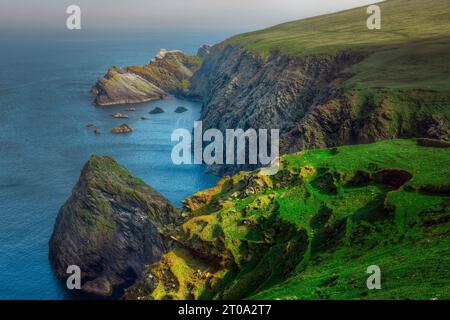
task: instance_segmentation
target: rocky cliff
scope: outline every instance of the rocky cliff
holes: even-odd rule
[[[73,264],[81,269],[82,292],[100,297],[109,297],[118,295],[123,288],[132,283],[141,273],[145,265],[157,262],[170,246],[168,237],[180,222],[180,211],[161,195],[139,179],[135,177],[109,157],[101,157],[93,156],[84,167],[70,198],[60,209],[49,245],[50,246],[49,257],[57,276],[63,279],[68,277],[67,268]]]
[[[110,68],[105,76],[99,79],[91,91],[96,96],[94,104],[104,106],[109,105],[138,103],[155,100],[162,99],[170,94],[183,95],[189,88],[190,84],[189,80],[192,76],[199,68],[202,60],[198,57],[189,56],[180,51],[169,51],[162,49],[149,64],[142,66],[131,66],[123,68],[115,67]]]
[[[287,23],[267,29],[233,37],[211,48],[200,69],[191,80],[191,94],[204,102],[202,118],[205,129],[216,128],[223,130],[229,128],[280,129],[282,152],[290,152],[305,149],[371,142],[400,137],[425,137],[449,141],[450,98],[448,64],[442,61],[442,56],[448,56],[450,35],[443,19],[439,18],[443,12],[449,12],[448,2],[440,0],[432,8],[419,1],[398,0],[381,3],[382,10],[389,13],[398,23],[385,23],[382,33],[369,32],[362,23],[364,8],[351,10],[331,15]],[[422,26],[420,30],[405,22],[411,18],[402,9],[403,5],[420,12],[417,23]],[[249,168],[236,166],[212,167],[212,170],[221,174]],[[341,31],[331,30],[330,26]]]

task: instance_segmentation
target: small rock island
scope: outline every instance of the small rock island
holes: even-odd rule
[[[179,107],[178,106],[174,112],[177,113],[183,113],[187,111],[188,111],[188,109],[182,106]]]
[[[118,134],[130,133],[133,132],[134,129],[127,125],[128,124],[123,124],[123,125],[116,127],[115,127],[111,129],[111,133]]]
[[[150,114],[159,114],[164,113],[164,110],[158,107],[155,108],[148,113]]]

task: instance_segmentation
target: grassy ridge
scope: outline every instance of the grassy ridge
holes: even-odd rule
[[[350,79],[346,83],[347,87],[362,89],[369,87],[395,88],[400,89],[422,88],[446,92],[450,86],[450,27],[450,3],[445,0],[389,0],[378,4],[381,8],[382,26],[381,30],[368,30],[366,26],[367,15],[366,10],[367,6],[338,13],[282,24],[271,28],[234,37],[229,41],[268,57],[272,51],[278,51],[288,56],[299,57],[314,55],[333,55],[344,50],[359,51],[369,55],[367,59],[347,70]]]
[[[445,38],[450,36],[449,20],[450,16],[450,4],[445,0],[390,0],[377,4],[381,7],[382,25],[381,30],[373,31],[367,29],[366,21],[369,16],[366,12],[367,6],[327,15],[286,23],[266,29],[237,36],[231,39],[232,42],[238,43],[250,49],[255,50],[267,56],[272,50],[279,50],[286,54],[296,56],[300,55],[323,54],[335,53],[340,50],[376,47],[391,44],[397,44],[434,38]]]
[[[176,237],[178,244],[161,262],[151,267],[148,272],[157,279],[156,291],[147,282],[141,281],[128,291],[128,298],[173,299],[235,299],[248,298],[273,299],[449,299],[447,274],[450,268],[449,244],[450,195],[450,149],[418,146],[414,140],[393,140],[371,144],[301,152],[283,157],[281,171],[273,177],[262,176],[257,173],[241,173],[232,178],[225,178],[216,188],[196,194],[196,206],[191,205],[190,219],[183,225],[182,232]],[[366,286],[366,267],[377,264],[382,270],[382,290],[369,291]]]

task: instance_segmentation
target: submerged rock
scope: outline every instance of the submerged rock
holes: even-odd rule
[[[154,108],[151,112],[150,110],[149,114],[159,114],[164,113],[164,110],[158,107]]]
[[[169,232],[179,223],[180,211],[161,195],[109,157],[92,156],[83,169],[70,198],[60,209],[49,245],[49,258],[56,274],[60,278],[65,279],[70,275],[66,273],[68,266],[75,265],[81,269],[82,292],[100,297],[109,297],[115,295],[141,275],[145,265],[158,261],[169,246],[169,242],[160,234]]]
[[[119,113],[112,114],[112,117],[115,118],[129,118],[129,116],[125,114],[120,113]]]
[[[180,106],[179,108],[178,106],[174,112],[177,113],[183,113],[187,111],[188,111],[188,109],[184,107]]]
[[[133,131],[133,128],[132,128],[126,124],[123,124],[123,125],[116,127],[115,127],[111,129],[111,133],[117,134],[130,133]]]

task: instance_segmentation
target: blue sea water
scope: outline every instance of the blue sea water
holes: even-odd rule
[[[63,34],[0,34],[0,299],[70,299],[61,284],[54,276],[48,261],[48,243],[59,208],[69,196],[83,165],[92,154],[111,155],[131,171],[178,205],[183,198],[199,190],[211,187],[217,182],[217,178],[204,173],[201,166],[174,166],[170,157],[173,144],[170,140],[170,134],[176,128],[192,128],[194,120],[199,119],[201,106],[197,103],[179,100],[175,98],[133,106],[137,112],[126,112],[128,106],[94,107],[91,103],[93,98],[88,92],[98,77],[102,76],[110,65],[141,65],[147,63],[160,48],[177,49],[193,54],[202,43],[216,43],[225,38],[227,34],[199,32],[171,33],[158,32],[90,33],[67,32]],[[108,133],[111,128],[126,122],[136,130],[130,135],[113,135]],[[124,112],[130,114],[130,119],[114,119],[110,115],[116,112]],[[85,127],[89,123],[96,125],[103,133],[99,136],[94,135],[92,128]],[[156,106],[163,108],[166,112],[159,115],[147,114]],[[177,106],[185,106],[190,110],[182,114],[173,113]],[[151,120],[140,120],[146,116]]]

